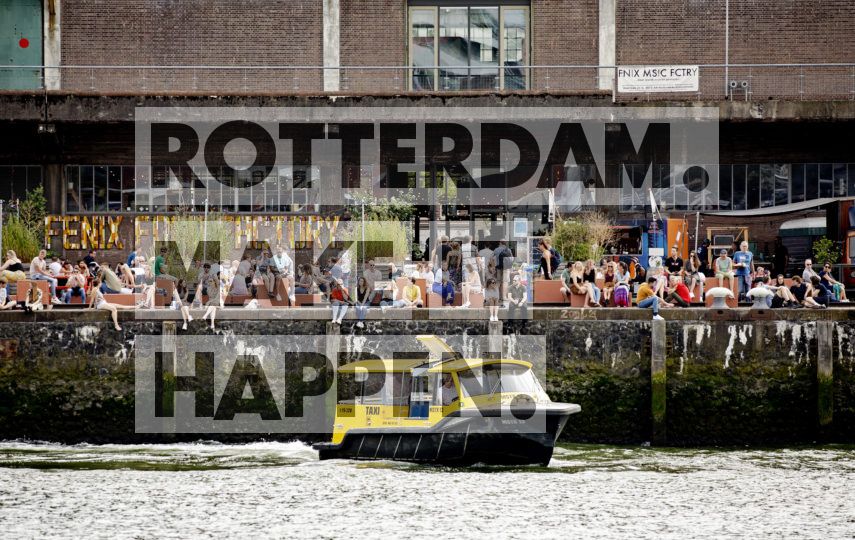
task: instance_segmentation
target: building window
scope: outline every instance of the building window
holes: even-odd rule
[[[147,175],[147,168],[104,165],[70,165],[65,167],[66,197],[66,212],[86,212],[111,213],[134,210],[135,189],[141,176]]]
[[[9,204],[25,198],[27,192],[43,184],[42,167],[30,165],[17,165],[15,166],[0,166],[0,200],[3,200],[9,209]]]
[[[436,90],[445,91],[468,90],[520,90],[528,88],[529,40],[529,6],[514,5],[476,6],[439,4],[431,6],[412,6],[409,11],[410,31],[409,64],[413,67],[410,76],[412,90]]]

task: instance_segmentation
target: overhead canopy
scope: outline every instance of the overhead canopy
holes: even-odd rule
[[[745,210],[717,211],[700,212],[703,214],[710,215],[740,217],[745,217],[782,214],[792,212],[808,210],[819,207],[823,205],[840,201],[855,200],[855,197],[828,197],[813,200],[774,206]]]
[[[808,218],[804,218],[789,220],[783,223],[780,227],[780,236],[820,236],[826,234],[826,222],[825,218],[819,217],[812,217]]]

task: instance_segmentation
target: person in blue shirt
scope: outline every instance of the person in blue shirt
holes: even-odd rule
[[[740,245],[740,250],[734,253],[733,260],[737,281],[739,288],[739,295],[740,299],[744,298],[746,293],[751,287],[751,277],[755,271],[753,259],[753,255],[748,249],[748,241],[743,241]]]
[[[435,282],[433,286],[433,292],[439,295],[442,299],[443,305],[453,305],[454,299],[454,288],[453,284],[449,279],[449,273],[445,270],[442,274],[441,282]]]

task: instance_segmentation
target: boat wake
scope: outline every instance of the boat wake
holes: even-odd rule
[[[300,442],[260,442],[244,444],[228,444],[204,441],[189,443],[163,444],[109,444],[103,445],[87,444],[67,445],[28,441],[0,441],[0,468],[74,469],[199,470],[210,470],[261,467],[294,466],[317,461],[317,453],[307,444]]]

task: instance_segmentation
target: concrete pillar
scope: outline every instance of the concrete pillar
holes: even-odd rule
[[[43,180],[45,187],[46,207],[48,214],[63,214],[63,202],[65,190],[63,183],[62,166],[58,163],[48,163],[43,166]]]
[[[616,0],[599,0],[599,40],[598,49],[599,53],[598,60],[599,65],[607,65],[611,66],[615,65],[616,59]],[[598,89],[603,90],[614,90],[614,80],[615,74],[613,69],[600,69],[598,76]]]
[[[502,346],[503,324],[501,321],[488,322],[488,351],[486,352],[501,354],[502,352]]]
[[[176,321],[163,321],[161,334],[162,348],[164,352],[172,352],[172,364],[168,365],[165,354],[163,368],[164,374],[169,373],[173,376],[164,381],[163,391],[162,410],[167,411],[174,411],[175,387],[174,377],[179,353],[177,349],[176,332]],[[160,419],[160,429],[161,433],[167,434],[175,430],[175,419],[172,417],[165,417]],[[164,435],[164,437],[171,438],[171,435]]]
[[[326,325],[325,349],[324,353],[329,360],[334,366],[338,367],[338,357],[341,350],[341,345],[340,326],[329,322]],[[331,434],[333,430],[333,426],[337,402],[337,392],[335,384],[326,395],[325,404],[326,413],[325,434]]]
[[[323,0],[323,63],[324,67],[333,67],[338,68],[340,65],[340,11],[339,0]],[[340,91],[340,69],[325,69],[323,79],[323,90],[329,92]]]
[[[831,426],[833,418],[833,349],[832,344],[834,329],[832,321],[817,321],[817,382],[818,400],[817,405],[820,430]]]
[[[43,0],[43,64],[46,66],[61,66],[61,4],[60,0]],[[45,69],[44,78],[44,88],[47,90],[59,90],[61,87],[61,74],[59,69]]]
[[[651,334],[651,401],[652,423],[652,439],[655,444],[665,444],[666,438],[666,322],[662,320],[653,320]]]

